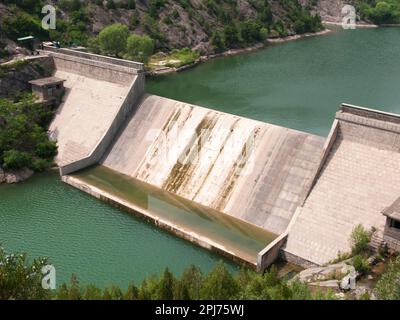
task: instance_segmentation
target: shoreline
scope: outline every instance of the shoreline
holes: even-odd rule
[[[263,43],[258,43],[252,46],[243,48],[235,49],[230,49],[226,51],[220,53],[201,56],[194,62],[190,64],[177,68],[173,67],[166,67],[155,70],[150,70],[146,71],[146,76],[155,77],[175,73],[181,72],[194,67],[200,64],[215,58],[234,56],[254,52],[266,48],[268,44],[272,44],[283,43],[302,39],[319,36],[326,35],[334,31],[326,28],[325,29],[315,33],[307,33],[289,36],[285,37],[269,38]]]

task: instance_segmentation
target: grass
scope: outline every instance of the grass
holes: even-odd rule
[[[174,49],[168,54],[157,53],[150,58],[149,65],[150,68],[154,69],[161,66],[169,67],[173,68],[177,68],[194,63],[199,57],[199,53],[188,48],[182,49]]]

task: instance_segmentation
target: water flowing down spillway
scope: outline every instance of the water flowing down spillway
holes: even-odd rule
[[[285,231],[296,209],[318,163],[324,142],[323,138],[305,133],[177,101],[153,95],[144,98],[103,161],[103,165],[116,171],[166,191],[259,227],[276,234],[280,234]]]
[[[257,254],[268,244],[278,236],[265,230],[216,211],[157,188],[125,175],[121,174],[103,166],[96,166],[72,175],[72,176],[89,185],[100,189],[110,194],[137,206],[140,210],[154,214],[160,218],[172,223],[180,228],[201,236],[207,238],[210,242],[215,243],[223,247],[226,251],[231,252],[242,259],[252,264],[256,263]]]

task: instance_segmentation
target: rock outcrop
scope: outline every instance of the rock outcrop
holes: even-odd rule
[[[5,172],[5,182],[11,184],[18,183],[26,180],[31,177],[34,173],[35,172],[30,169],[26,168],[16,171]]]
[[[308,283],[312,283],[328,281],[333,279],[338,280],[354,272],[354,267],[344,262],[339,263],[321,267],[315,267],[304,270],[298,274],[295,278],[302,282]]]
[[[13,95],[19,92],[31,92],[31,87],[29,81],[40,78],[51,76],[54,71],[54,65],[53,61],[50,57],[42,56],[31,56],[23,60],[15,60],[2,65],[0,72],[0,98],[8,98],[13,97]]]

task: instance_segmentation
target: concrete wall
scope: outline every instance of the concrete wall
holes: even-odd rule
[[[373,227],[377,229],[373,242],[375,246],[382,242],[386,219],[381,212],[397,199],[400,192],[400,116],[346,105],[335,115],[339,125],[337,136],[325,161],[318,177],[288,237],[285,252],[315,264],[322,265],[336,258],[339,252],[343,253],[351,251],[349,239],[355,225],[362,224],[367,230]]]
[[[276,239],[271,243],[263,250],[258,254],[257,261],[257,270],[258,272],[262,272],[265,270],[274,263],[277,259],[279,257],[282,246],[286,243],[288,234],[285,232],[282,234]]]
[[[69,72],[94,79],[99,80],[106,81],[123,85],[131,82],[132,76],[137,74],[137,69],[103,62],[90,59],[87,59],[56,52],[57,53],[44,51],[54,58],[55,66],[57,70]]]
[[[301,132],[256,121],[156,96],[146,96],[136,112],[112,147],[102,164],[114,170],[203,205],[258,226],[276,234],[282,233],[289,223],[300,201],[300,196],[312,176],[315,167],[318,166],[324,139]]]
[[[98,163],[107,151],[118,132],[124,124],[126,120],[137,106],[144,93],[145,87],[145,75],[142,73],[137,75],[130,87],[129,92],[121,106],[116,116],[105,133],[91,153],[86,157],[72,163],[60,167],[60,175],[66,175],[94,164]]]
[[[89,53],[68,49],[62,48],[58,49],[54,47],[50,46],[44,46],[44,50],[54,53],[59,53],[84,59],[112,64],[126,67],[136,69],[136,72],[139,73],[144,71],[144,67],[143,63],[115,58],[106,56]]]
[[[383,239],[386,243],[389,249],[393,251],[400,251],[400,230],[392,227],[390,225],[390,220],[389,217],[386,221],[385,229],[384,232]]]

